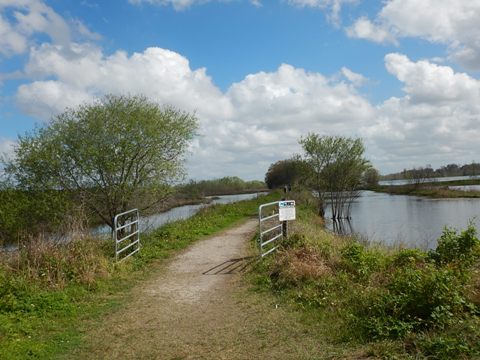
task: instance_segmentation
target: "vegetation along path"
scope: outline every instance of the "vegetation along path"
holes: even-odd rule
[[[250,220],[240,225],[197,243],[172,259],[165,265],[160,265],[152,276],[134,289],[128,306],[108,316],[94,332],[88,335],[87,346],[76,352],[77,358],[87,358],[188,359],[254,359],[258,358],[285,359],[313,358],[312,354],[318,354],[320,345],[305,333],[306,329],[296,320],[295,315],[277,306],[272,300],[266,300],[259,295],[248,290],[240,275],[258,259],[249,255],[249,241],[255,232],[257,221]]]

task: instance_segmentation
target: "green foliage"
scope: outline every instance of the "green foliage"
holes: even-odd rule
[[[362,181],[364,185],[370,188],[377,186],[379,182],[380,176],[378,170],[372,167],[370,168],[369,168],[364,172]]]
[[[367,250],[365,246],[357,242],[353,241],[348,245],[341,251],[342,260],[341,264],[348,272],[352,274],[359,279],[364,280],[368,279],[372,272],[378,269],[379,265],[380,258],[372,250]]]
[[[191,198],[200,198],[204,196],[217,195],[232,194],[251,191],[265,190],[265,183],[256,180],[250,181],[245,181],[237,177],[224,177],[219,179],[196,181],[192,180],[188,183],[177,186],[177,190],[181,193],[187,195]]]
[[[5,186],[0,192],[0,243],[12,243],[23,242],[28,235],[35,235],[44,231],[49,231],[62,224],[65,215],[70,209],[72,205],[71,196],[65,192],[53,190],[36,191],[26,190],[18,190]]]
[[[331,201],[333,219],[349,217],[349,203],[356,195],[356,191],[361,183],[363,173],[370,167],[369,162],[363,157],[365,149],[362,140],[339,136],[322,136],[313,133],[300,140],[304,153],[304,159],[310,168],[309,175],[307,182],[319,195],[319,215],[324,216],[324,205],[325,197],[328,196]]]
[[[397,253],[393,255],[393,261],[392,261],[394,268],[403,267],[411,267],[420,266],[424,265],[427,259],[427,255],[425,252],[418,249],[400,249]]]
[[[265,176],[265,182],[270,189],[278,188],[282,187],[286,185],[290,185],[294,186],[303,180],[307,175],[309,170],[305,163],[300,159],[295,157],[290,159],[278,161],[270,165],[267,172]]]
[[[464,321],[458,322],[452,326],[446,331],[441,334],[430,332],[421,333],[410,341],[407,340],[407,345],[413,353],[422,353],[427,357],[441,360],[460,359],[476,359],[480,357],[480,323],[480,318],[476,317]]]
[[[19,138],[15,151],[15,157],[6,165],[6,172],[14,177],[15,183],[20,189],[37,191],[54,190],[66,190],[77,196],[107,224],[111,226],[115,215],[132,207],[147,208],[161,200],[168,191],[168,183],[182,176],[182,163],[184,153],[197,128],[197,120],[195,116],[170,107],[162,108],[144,97],[108,95],[95,103],[82,105],[74,109],[70,109],[57,116],[47,125]]]
[[[456,275],[454,271],[446,269],[439,269],[430,263],[421,268],[414,268],[408,267],[400,268],[393,272],[383,290],[371,292],[356,312],[358,326],[364,330],[368,336],[376,339],[387,338],[401,338],[412,332],[417,332],[433,328],[438,328],[442,329],[454,323],[473,310],[473,305],[467,300],[464,288],[464,284]]]
[[[475,229],[471,226],[459,233],[450,229],[445,229],[436,249],[427,253],[417,249],[405,249],[397,250],[368,247],[357,242],[336,237],[323,237],[321,242],[314,240],[315,236],[310,229],[315,218],[311,215],[297,218],[297,232],[287,243],[282,251],[272,257],[266,269],[258,268],[262,273],[258,277],[268,277],[268,281],[257,281],[261,286],[268,287],[286,301],[298,304],[307,318],[319,320],[321,328],[336,329],[337,333],[333,340],[347,347],[354,343],[369,347],[368,355],[386,358],[416,358],[455,359],[477,358],[480,354],[480,301],[478,296],[480,287],[478,244]],[[298,223],[309,222],[308,226]]]
[[[480,241],[476,235],[476,230],[472,223],[470,224],[467,229],[459,233],[454,229],[446,227],[438,241],[438,244],[435,250],[429,252],[429,257],[435,261],[439,265],[443,265],[451,263],[455,263],[459,266],[463,267],[471,265],[476,259],[480,258]]]

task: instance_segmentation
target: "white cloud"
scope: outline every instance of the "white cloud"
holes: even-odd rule
[[[195,5],[199,5],[207,3],[214,1],[223,2],[227,2],[230,0],[128,0],[129,3],[133,5],[138,5],[147,4],[161,6],[172,6],[175,10],[180,11],[184,10],[190,7]],[[262,0],[248,0],[252,5],[256,7],[262,7]]]
[[[148,48],[144,52],[129,54],[119,51],[107,56],[98,48],[84,44],[71,44],[72,53],[66,54],[59,45],[44,44],[33,50],[25,72],[33,81],[19,87],[16,97],[18,105],[25,113],[47,120],[65,109],[106,93],[141,93],[162,104],[170,104],[189,111],[196,111],[201,122],[200,136],[191,148],[192,156],[189,165],[192,175],[202,178],[233,174],[245,177],[263,177],[263,168],[259,169],[258,162],[265,163],[265,168],[272,162],[298,152],[298,139],[310,131],[323,133],[348,134],[354,136],[359,128],[373,115],[374,109],[356,90],[354,86],[339,80],[284,64],[276,71],[269,73],[262,72],[249,75],[243,80],[232,85],[224,94],[213,84],[205,69],[191,69],[188,60],[180,54],[160,48]],[[352,72],[351,76],[362,77]]]
[[[13,155],[15,143],[12,139],[0,137],[0,159],[5,158],[5,159],[9,159]]]
[[[436,102],[434,103],[449,101],[449,102],[462,101],[474,104],[480,97],[480,82],[464,73],[455,73],[451,67],[437,65],[425,60],[419,61],[415,63],[411,61],[404,55],[393,53],[385,57],[386,69],[406,85],[402,88],[410,97],[411,101],[416,102]]]
[[[41,33],[48,35],[51,40],[56,44],[68,49],[74,35],[79,35],[80,37],[92,40],[99,40],[99,35],[92,32],[78,19],[74,20],[70,24],[50,7],[40,0],[0,0],[0,55],[10,56],[26,52],[31,44],[34,35]],[[5,14],[7,10],[13,15],[7,17]]]
[[[227,116],[231,110],[228,103],[220,92],[212,83],[204,68],[192,71],[186,58],[174,52],[158,48],[148,48],[142,53],[128,54],[122,51],[118,51],[109,56],[105,56],[100,49],[87,44],[71,44],[72,54],[64,54],[61,47],[49,44],[45,44],[31,51],[31,59],[25,70],[26,74],[38,81],[20,86],[17,100],[24,111],[34,114],[46,120],[64,109],[57,101],[57,95],[63,92],[76,94],[71,99],[78,99],[77,103],[101,94],[110,93],[141,93],[157,101],[174,104],[189,111],[197,111],[205,115]],[[56,80],[42,80],[52,77]],[[40,97],[45,95],[46,102]],[[76,105],[68,101],[67,105]]]
[[[134,5],[139,5],[145,3],[147,3],[153,5],[167,6],[171,5],[172,6],[177,10],[183,10],[195,4],[202,4],[210,1],[208,0],[129,0],[130,3]]]
[[[426,0],[422,1],[412,0],[387,0],[375,20],[375,24],[365,18],[359,18],[354,25],[347,29],[349,36],[367,39],[377,42],[388,42],[388,33],[391,38],[408,37],[418,37],[431,42],[444,44],[448,46],[451,59],[455,59],[470,69],[480,69],[480,28],[477,23],[480,18],[480,2],[476,0]]]
[[[348,4],[357,3],[359,0],[288,0],[289,4],[299,7],[306,7],[317,8],[329,11],[328,18],[334,25],[339,26],[341,22],[340,14],[343,5]]]
[[[190,177],[209,178],[235,174],[244,178],[261,178],[271,162],[289,157],[300,150],[298,139],[309,132],[331,135],[362,136],[366,142],[368,153],[374,164],[384,171],[396,171],[400,168],[427,164],[440,165],[449,162],[470,162],[477,154],[480,126],[479,81],[466,74],[455,72],[451,67],[435,64],[428,60],[413,61],[404,55],[393,53],[385,56],[385,66],[403,85],[404,96],[391,98],[381,104],[373,105],[357,90],[368,78],[345,67],[332,77],[283,64],[274,71],[249,74],[223,92],[215,86],[205,68],[192,69],[187,58],[175,52],[155,47],[131,54],[120,50],[108,55],[95,44],[72,41],[72,32],[83,33],[85,38],[95,40],[96,36],[81,24],[69,23],[49,12],[42,2],[30,0],[25,0],[18,7],[23,15],[16,16],[16,22],[0,21],[0,33],[21,37],[25,42],[16,42],[7,37],[0,37],[3,53],[17,53],[30,49],[29,62],[22,71],[29,80],[18,88],[15,101],[23,112],[46,121],[64,110],[107,93],[122,94],[143,94],[162,104],[170,104],[197,114],[200,120],[200,135],[191,146],[188,166]],[[364,18],[366,28],[356,28],[356,34],[382,42],[395,40],[391,34],[397,31],[396,36],[408,36],[383,19],[373,24]],[[333,12],[343,1],[298,1],[297,6],[330,6]],[[38,32],[49,34],[52,42],[36,45],[29,41]],[[0,149],[10,149],[12,144],[3,139],[0,143]],[[66,25],[64,38],[56,33]],[[442,39],[456,32],[444,30]],[[6,7],[6,0],[0,0],[0,7]],[[467,49],[458,43],[454,49]],[[195,0],[182,2],[186,7]],[[389,29],[389,33],[382,33],[381,29]],[[433,37],[429,41],[444,41]]]
[[[120,51],[107,56],[99,48],[86,44],[71,44],[71,54],[65,54],[59,45],[45,44],[32,50],[30,61],[24,72],[35,81],[21,86],[17,93],[17,102],[26,113],[46,119],[64,110],[65,106],[73,106],[106,93],[144,94],[157,102],[196,112],[200,120],[200,135],[191,146],[188,166],[190,177],[207,178],[229,175],[236,175],[246,178],[262,178],[269,164],[300,151],[298,139],[309,132],[332,135],[361,136],[366,142],[368,154],[374,164],[384,171],[395,171],[401,168],[426,164],[441,165],[447,162],[469,162],[476,157],[480,132],[480,82],[467,74],[455,72],[452,68],[435,64],[427,60],[413,61],[401,54],[392,53],[385,56],[385,65],[388,71],[403,83],[404,97],[391,98],[376,106],[370,103],[356,88],[367,79],[344,66],[339,72],[349,81],[337,76],[330,77],[284,64],[275,71],[250,74],[223,93],[215,86],[204,68],[191,69],[188,59],[177,53],[159,48],[149,48],[142,52],[130,54]]]
[[[377,115],[372,125],[362,130],[371,145],[371,149],[387,168],[398,171],[401,167],[422,166],[428,163],[437,166],[452,162],[457,163],[465,163],[478,158],[478,139],[480,135],[480,82],[464,73],[455,73],[451,67],[437,65],[424,60],[415,62],[400,54],[388,54],[384,60],[388,71],[397,77],[404,85],[405,96],[401,98],[392,97],[377,107]]]
[[[373,23],[365,17],[361,17],[350,27],[346,28],[346,32],[349,37],[369,40],[378,43],[390,43],[397,44],[395,37],[388,31],[384,29],[381,25],[377,25]]]
[[[368,78],[358,73],[356,73],[349,69],[345,67],[342,67],[340,71],[343,76],[354,85],[354,86],[359,87],[366,83],[368,80]]]

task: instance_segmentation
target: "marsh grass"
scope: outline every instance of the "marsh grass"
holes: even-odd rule
[[[480,242],[472,225],[462,232],[446,229],[439,240],[437,249],[426,252],[416,249],[389,248],[378,244],[369,244],[347,236],[337,236],[324,230],[312,209],[300,206],[298,219],[291,226],[291,236],[283,245],[280,251],[257,267],[254,282],[258,289],[273,291],[280,301],[296,304],[305,314],[306,321],[319,323],[324,331],[319,335],[340,346],[351,348],[351,353],[358,357],[403,358],[467,358],[480,357],[480,333],[478,329],[480,309]]]

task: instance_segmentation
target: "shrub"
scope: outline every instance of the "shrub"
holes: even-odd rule
[[[342,255],[341,266],[360,280],[367,280],[373,271],[377,269],[380,264],[378,254],[374,254],[373,251],[367,250],[364,245],[357,242],[352,242],[345,247],[341,252]]]
[[[452,324],[474,310],[474,306],[466,299],[464,284],[458,277],[455,271],[448,269],[439,269],[431,264],[427,264],[423,267],[418,268],[412,267],[403,267],[392,273],[390,280],[385,289],[372,292],[363,304],[359,305],[356,320],[358,325],[364,329],[368,335],[376,339],[383,338],[401,338],[413,331],[421,331],[434,328],[441,329]]]
[[[480,357],[480,343],[478,340],[480,337],[480,319],[477,317],[466,321],[457,323],[449,329],[439,334],[435,332],[428,332],[420,334],[407,341],[407,346],[411,352],[421,353],[430,358],[442,360],[459,359],[476,359]]]
[[[443,265],[453,263],[462,268],[471,265],[474,261],[480,257],[480,241],[476,236],[476,228],[470,223],[467,229],[459,233],[454,229],[446,227],[443,232],[438,242],[437,248],[433,251],[429,251],[429,257],[439,265]]]
[[[412,266],[420,266],[424,265],[428,258],[426,253],[418,249],[403,249],[396,253],[393,257],[392,265],[397,268],[397,267]]]

